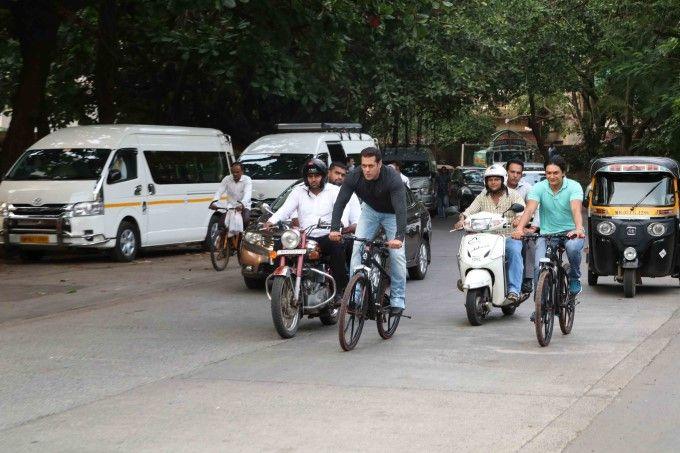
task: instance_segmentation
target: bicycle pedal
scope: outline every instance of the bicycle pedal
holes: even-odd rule
[[[400,316],[400,317],[409,318],[407,319],[411,319],[413,318],[409,315],[406,315],[402,313]]]

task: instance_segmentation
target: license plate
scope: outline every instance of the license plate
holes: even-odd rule
[[[283,250],[276,251],[278,256],[287,255],[299,255],[304,254],[306,253],[306,249],[285,249]]]
[[[49,235],[21,235],[19,239],[20,239],[19,243],[26,244],[49,244],[51,241]]]

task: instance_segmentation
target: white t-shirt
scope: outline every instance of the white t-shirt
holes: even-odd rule
[[[252,185],[252,181],[250,177],[245,175],[242,175],[238,182],[235,182],[232,175],[228,175],[221,181],[220,185],[213,198],[213,201],[220,201],[224,194],[227,198],[227,203],[233,203],[238,201],[242,203],[245,209],[251,209]]]

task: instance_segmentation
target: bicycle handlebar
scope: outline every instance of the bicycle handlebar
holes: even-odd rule
[[[544,234],[535,233],[522,236],[522,239],[529,240],[535,240],[539,238],[554,239],[564,239],[568,240],[577,239],[577,235],[570,236],[564,233]]]
[[[362,238],[360,238],[354,235],[349,234],[347,235],[343,235],[343,238],[355,240],[354,241],[362,242],[371,246],[379,248],[389,248],[389,247],[386,242],[379,240],[373,240]]]

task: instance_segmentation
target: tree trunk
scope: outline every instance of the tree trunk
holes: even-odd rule
[[[546,162],[548,161],[548,151],[545,146],[545,142],[541,125],[541,120],[537,116],[536,106],[535,101],[535,96],[533,92],[529,91],[528,96],[530,111],[529,122],[529,126],[531,129],[536,141],[539,153],[541,154]]]
[[[97,36],[94,82],[97,105],[98,120],[100,124],[110,124],[115,122],[116,114],[114,99],[114,94],[116,59],[117,11],[117,0],[100,0],[98,5],[99,21],[99,32]]]
[[[407,146],[410,144],[410,116],[408,110],[405,110],[403,117],[404,137],[404,145]]]
[[[397,147],[399,140],[399,129],[400,117],[400,113],[398,108],[394,108],[393,113],[392,128],[392,132],[391,147]]]
[[[416,121],[417,127],[416,132],[416,145],[420,145],[422,141],[422,111],[417,112]]]
[[[15,34],[19,41],[22,64],[17,88],[12,98],[12,119],[2,146],[0,157],[0,172],[4,173],[9,168],[25,149],[35,141],[35,129],[39,125],[43,106],[47,78],[56,47],[60,17],[57,10],[57,2],[40,0],[12,3],[10,9],[15,28]]]

